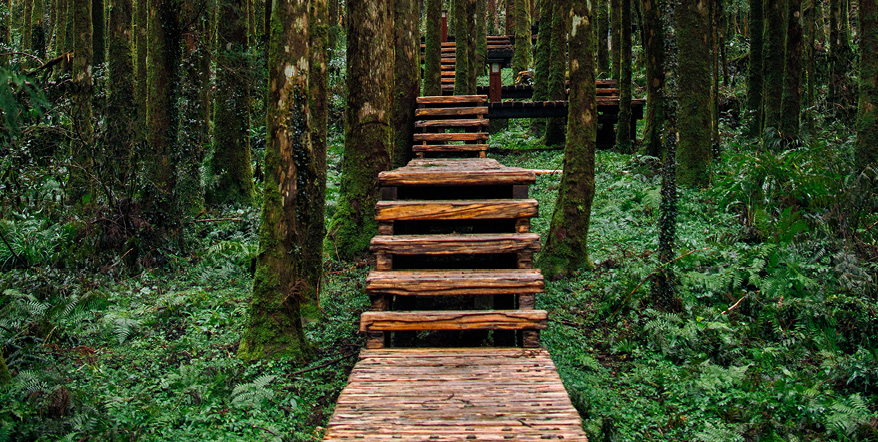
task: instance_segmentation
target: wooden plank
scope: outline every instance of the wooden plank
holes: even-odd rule
[[[413,145],[413,152],[474,152],[472,151],[482,152],[486,151],[490,146],[486,144],[443,144],[439,145]]]
[[[493,310],[491,311],[405,311],[383,312],[365,312],[361,315],[360,330],[364,332],[379,331],[453,330],[538,330],[547,328],[547,312],[540,310],[511,310],[501,311]]]
[[[416,200],[396,201],[379,201],[376,206],[376,212],[375,219],[379,221],[426,220],[486,219],[502,219],[525,218],[538,216],[538,202],[534,199],[499,199],[497,200],[440,200],[420,201]]]
[[[482,116],[488,114],[488,108],[485,106],[481,106],[477,107],[462,107],[440,108],[420,108],[415,110],[415,118],[434,117],[452,117],[472,115]]]
[[[540,239],[538,234],[534,233],[519,234],[513,233],[506,234],[458,234],[436,235],[404,235],[384,236],[380,235],[373,237],[370,248],[373,253],[378,253],[394,255],[439,255],[462,254],[498,254],[522,252],[518,255],[529,253],[532,258],[533,252],[540,250]]]
[[[417,104],[442,104],[453,103],[457,104],[462,103],[487,103],[487,96],[479,95],[458,95],[456,96],[423,96],[416,99]]]
[[[533,184],[536,180],[536,175],[532,170],[502,166],[494,159],[418,159],[410,161],[407,166],[390,171],[380,172],[379,181],[382,186],[410,186],[425,185],[444,186],[467,185],[524,185]]]
[[[474,128],[485,127],[489,125],[489,120],[483,119],[449,119],[445,120],[420,120],[415,122],[415,128],[419,128],[423,129],[430,128]]]
[[[487,133],[416,133],[412,135],[415,142],[436,142],[459,141],[485,141],[489,138]]]
[[[539,270],[468,270],[464,271],[414,271],[370,272],[366,282],[366,292],[399,295],[434,296],[455,295],[477,295],[518,294],[522,296],[526,293],[533,299],[533,295],[544,291],[544,280]],[[519,309],[534,309],[532,304],[527,308]]]

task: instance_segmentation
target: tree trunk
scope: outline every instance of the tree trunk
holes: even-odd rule
[[[710,101],[710,88],[711,75],[709,61],[709,7],[703,2],[692,2],[684,1],[677,4],[675,15],[677,26],[678,65],[679,85],[686,85],[678,90],[679,145],[676,153],[677,167],[677,178],[681,184],[691,186],[706,186],[709,182],[708,170],[711,160]]]
[[[860,43],[859,103],[857,121],[857,140],[855,151],[856,171],[861,171],[868,167],[878,166],[878,114],[878,7],[875,0],[860,0],[859,4],[860,12]]]
[[[564,101],[567,97],[566,89],[567,55],[567,21],[571,18],[563,11],[569,11],[567,0],[549,0],[555,3],[554,12],[549,29],[551,40],[550,46],[549,81],[547,91],[548,99],[554,101]],[[566,121],[564,117],[547,119],[546,129],[545,146],[560,145],[565,142]],[[593,33],[593,28],[589,26],[589,31]],[[594,62],[592,58],[592,66]]]
[[[631,109],[632,89],[632,42],[631,19],[631,0],[621,0],[620,35],[620,70],[618,86],[620,93],[620,103],[616,135],[616,144],[619,151],[625,153],[631,152],[632,146],[632,113]]]
[[[229,0],[219,4],[217,20],[217,58],[216,91],[214,97],[214,151],[211,163],[211,171],[217,181],[216,186],[207,191],[207,201],[212,204],[235,203],[249,205],[253,200],[253,174],[251,162],[249,137],[250,121],[250,94],[251,70],[247,58],[249,36],[248,27],[248,0]]]
[[[587,240],[591,208],[595,190],[595,155],[597,124],[596,93],[595,89],[594,36],[591,19],[592,15],[591,6],[592,2],[572,1],[564,15],[569,17],[571,22],[569,55],[570,85],[568,116],[568,137],[565,149],[563,170],[559,191],[546,240],[546,244],[540,256],[539,264],[545,275],[550,278],[568,274],[578,269],[592,269],[593,265],[588,255]]]
[[[801,0],[788,0],[786,49],[785,60],[785,71],[783,89],[780,133],[785,140],[792,141],[799,138],[799,131],[802,94],[802,54],[803,48],[802,13]]]
[[[806,133],[810,135],[814,135],[814,107],[816,103],[815,94],[816,79],[817,75],[816,62],[816,36],[817,32],[816,13],[815,3],[820,0],[806,0],[803,4],[803,25],[804,42],[803,46],[805,51],[804,59],[805,65],[806,80],[804,102],[804,125]]]
[[[21,38],[21,49],[32,49],[32,13],[35,2],[40,0],[23,0],[24,6],[24,15]]]
[[[512,65],[515,74],[529,69],[533,63],[532,50],[532,38],[531,25],[530,6],[528,0],[514,0],[515,10],[514,13],[514,32],[515,44]],[[512,2],[513,0],[507,0],[507,2]]]
[[[661,157],[662,147],[661,133],[663,129],[664,97],[663,91],[665,78],[664,65],[665,56],[664,39],[661,23],[659,4],[657,0],[642,0],[642,6],[644,18],[644,51],[646,55],[646,74],[647,88],[644,135],[643,144],[646,154],[656,157]]]
[[[470,94],[468,86],[470,73],[468,47],[474,43],[470,40],[469,32],[470,28],[467,24],[466,20],[469,0],[453,0],[455,15],[455,70],[454,95],[466,95]]]
[[[55,20],[53,24],[55,39],[53,49],[54,49],[53,54],[58,56],[66,52],[66,34],[67,12],[67,0],[56,0],[55,5],[56,12],[55,15]]]
[[[468,71],[466,87],[467,94],[475,94],[476,90],[476,83],[478,72],[477,58],[479,41],[478,43],[477,9],[476,4],[485,0],[466,0],[466,19],[468,42],[466,46],[468,63]]]
[[[760,137],[762,132],[763,115],[764,61],[763,51],[764,47],[764,9],[763,0],[749,0],[750,12],[749,22],[750,26],[750,43],[749,66],[747,81],[747,109],[751,118],[749,132],[752,137]]]
[[[847,117],[851,103],[851,84],[848,76],[851,66],[851,49],[847,23],[846,2],[842,0],[830,0],[830,78],[828,102],[832,106],[835,113],[843,118]]]
[[[31,27],[32,25],[31,38],[31,43],[30,47],[34,52],[36,56],[44,60],[46,56],[46,34],[44,14],[44,0],[34,0],[32,10]]]
[[[610,0],[610,14],[611,22],[610,26],[611,36],[611,57],[612,59],[611,74],[612,79],[619,80],[621,73],[621,27],[622,29],[621,20],[621,0]]]
[[[11,12],[12,8],[12,4],[11,0],[5,0],[0,8],[0,45],[5,46],[12,46],[12,35],[11,31],[12,27],[12,17]],[[0,65],[7,66],[9,61],[9,55],[0,55]]]
[[[539,21],[539,25],[537,39],[534,51],[534,72],[532,101],[547,101],[551,70],[550,66],[553,61],[551,57],[551,34],[549,30],[553,17],[556,11],[555,6],[556,0],[537,0],[535,8],[538,13]],[[546,119],[538,118],[531,119],[531,132],[538,136],[542,136],[545,128]]]
[[[436,96],[441,95],[441,27],[440,18],[441,12],[441,0],[426,0],[426,12],[425,43],[424,96]]]
[[[107,126],[106,138],[107,142],[106,151],[110,154],[108,159],[114,192],[119,199],[128,197],[134,170],[131,163],[133,142],[136,138],[134,132],[137,110],[134,98],[132,49],[133,45],[133,31],[132,27],[133,5],[132,0],[110,0],[109,60]]]
[[[334,242],[334,248],[339,258],[347,258],[367,250],[371,239],[377,232],[377,224],[374,218],[374,208],[379,196],[378,173],[389,169],[392,141],[391,117],[392,113],[393,49],[393,18],[390,3],[365,0],[348,0],[346,4],[347,10],[347,102],[345,118],[345,149],[342,164],[341,188],[337,212],[329,228],[329,236]]]
[[[473,88],[475,88],[476,77],[482,75],[486,74],[487,48],[487,6],[484,0],[475,0],[475,22],[476,54],[473,72]]]
[[[139,124],[139,130],[143,130],[146,126],[147,110],[147,62],[148,40],[149,36],[148,31],[148,0],[135,0],[135,70],[136,74],[135,89],[135,99],[137,104]]]
[[[106,48],[105,43],[106,20],[104,12],[104,0],[92,0],[92,16],[93,38],[93,46],[94,66],[99,67],[105,62],[105,52]],[[75,2],[78,0],[72,0]]]
[[[392,120],[395,131],[394,136],[395,140],[391,163],[393,167],[402,167],[414,156],[412,151],[416,101],[419,95],[420,84],[419,41],[419,5],[417,0],[395,0],[394,25],[394,45],[395,51],[393,91],[394,111]]]
[[[598,78],[606,78],[610,73],[609,38],[609,0],[597,0],[597,25],[593,26],[597,31],[597,37],[596,41],[597,47],[597,64]]]
[[[73,110],[73,124],[75,132],[75,142],[71,143],[73,150],[73,164],[71,168],[68,190],[73,202],[80,203],[88,195],[92,196],[93,182],[92,178],[94,159],[92,150],[94,129],[93,125],[92,98],[93,83],[92,68],[92,53],[91,4],[87,1],[73,1],[74,45],[74,55],[72,64],[74,89]]]
[[[303,281],[297,278],[300,272],[297,252],[307,228],[297,212],[308,204],[323,204],[315,198],[301,202],[297,184],[304,179],[299,168],[299,158],[314,158],[309,113],[309,1],[277,0],[272,11],[267,107],[267,141],[265,157],[265,178],[260,230],[260,247],[248,317],[237,355],[246,361],[283,356],[301,363],[310,355],[310,348],[303,333],[300,312]]]
[[[765,16],[766,16],[764,66],[765,75],[764,118],[764,128],[776,131],[780,129],[781,108],[783,91],[784,59],[785,46],[784,42],[785,28],[783,19],[787,4],[787,0],[778,0],[765,2]],[[681,119],[681,130],[684,125]]]

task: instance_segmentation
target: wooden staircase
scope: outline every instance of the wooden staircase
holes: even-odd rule
[[[488,120],[484,118],[488,114],[487,97],[472,94],[471,96],[453,96],[419,97],[417,101],[418,107],[415,112],[416,119],[413,150],[420,159],[433,154],[464,155],[473,153],[484,159],[488,146],[488,134],[484,131],[488,125]]]

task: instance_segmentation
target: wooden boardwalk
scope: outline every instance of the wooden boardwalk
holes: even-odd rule
[[[376,269],[367,277],[366,290],[372,302],[371,310],[361,314],[360,329],[368,339],[324,435],[326,441],[367,440],[431,441],[503,441],[558,440],[587,441],[579,419],[547,352],[539,346],[539,332],[547,327],[548,312],[536,309],[535,296],[545,288],[542,274],[533,267],[533,256],[540,248],[540,235],[530,232],[530,219],[538,215],[537,201],[528,197],[529,186],[537,180],[533,170],[501,166],[496,160],[486,158],[487,96],[440,96],[418,98],[413,151],[418,157],[402,168],[379,174],[382,197],[375,208],[379,234],[372,239],[371,250],[376,255]],[[437,346],[487,344],[495,347],[445,348],[400,348],[424,345]]]

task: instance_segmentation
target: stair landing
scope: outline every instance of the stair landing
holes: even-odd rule
[[[340,396],[324,437],[325,441],[367,440],[420,441],[534,441],[557,440],[587,442],[579,416],[572,405],[548,352],[543,349],[511,348],[470,348],[454,349],[414,348],[410,349],[363,349],[350,377],[349,383]]]

